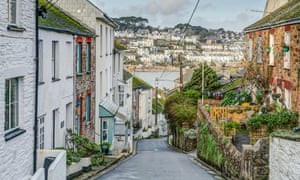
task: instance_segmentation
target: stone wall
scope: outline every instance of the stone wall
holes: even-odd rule
[[[209,132],[211,133],[215,140],[217,144],[219,151],[221,151],[224,156],[225,160],[224,166],[220,169],[225,175],[231,178],[237,178],[240,176],[241,164],[242,157],[240,152],[237,149],[231,142],[224,134],[223,132],[210,117],[207,112],[203,109],[201,105],[199,103],[198,108],[198,119],[199,119],[203,121],[207,124],[208,124]]]
[[[79,117],[80,127],[79,133],[80,131],[80,135],[83,135],[88,138],[92,141],[94,141],[95,131],[95,111],[98,111],[98,106],[96,106],[95,101],[95,81],[96,77],[95,72],[96,65],[95,50],[95,41],[93,38],[79,37],[78,36],[77,41],[80,40],[82,43],[82,65],[82,73],[76,75],[76,83],[75,81],[76,94],[77,98],[76,101],[78,101],[78,98],[81,98],[80,104],[81,108],[80,112],[80,107],[76,106],[76,112],[75,112]],[[91,51],[90,58],[91,56],[90,69],[91,67],[90,72],[87,72],[86,67],[87,64],[86,61],[87,52],[86,51],[87,41],[90,41],[91,47]],[[89,122],[85,121],[86,117],[86,99],[87,95],[90,95],[91,100],[90,111],[90,120]],[[76,65],[77,63],[77,57],[76,59]],[[80,113],[82,113],[81,117]],[[77,50],[77,45],[76,48]]]
[[[297,139],[289,139],[278,137],[272,137],[270,141],[270,174],[269,178],[273,180],[290,179],[300,179],[300,155],[299,157],[300,151],[300,142],[299,138]]]
[[[197,139],[196,132],[194,133],[187,133],[190,131],[194,131],[192,130],[180,130],[178,127],[175,131],[175,134],[173,134],[173,140],[172,144],[176,147],[183,150],[184,151],[189,152],[195,149],[196,149],[197,145]]]

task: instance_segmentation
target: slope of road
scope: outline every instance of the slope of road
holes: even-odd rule
[[[97,178],[99,180],[211,180],[216,179],[211,175],[204,169],[197,165],[192,161],[188,155],[175,151],[169,147],[166,143],[166,139],[151,139],[139,141],[137,148],[137,154],[133,157],[119,166],[105,174]]]

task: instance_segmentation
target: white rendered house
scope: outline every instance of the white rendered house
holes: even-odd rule
[[[0,109],[0,155],[2,163],[0,165],[0,180],[22,179],[29,177],[33,174],[34,168],[34,117],[35,83],[35,26],[35,1],[29,0],[6,0],[0,2],[0,47]]]

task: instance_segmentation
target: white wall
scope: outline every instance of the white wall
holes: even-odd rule
[[[96,85],[95,92],[96,90],[95,101],[95,130],[97,134],[100,134],[100,128],[99,107],[100,101],[107,95],[112,101],[112,85],[113,83],[111,69],[112,69],[113,49],[114,35],[113,27],[102,21],[101,18],[104,18],[103,12],[87,0],[60,0],[55,4],[57,5],[74,16],[78,19],[83,22],[95,31],[97,36],[96,41]],[[100,136],[95,136],[95,141],[100,144]],[[101,34],[100,27],[102,24],[102,32]],[[112,32],[112,38],[108,35]],[[102,79],[99,77],[102,71]],[[108,30],[108,34],[106,34],[106,27]]]
[[[35,27],[34,12],[34,1],[30,0],[26,0],[20,1],[19,12],[23,15],[20,16],[18,26],[27,29],[23,32],[19,32],[7,30],[8,22],[8,1],[1,0],[0,3],[0,40],[0,106],[0,157],[1,161],[0,168],[0,179],[2,180],[21,179],[27,176],[31,176],[33,172],[33,141],[34,134],[33,130],[34,122],[34,104],[35,70],[35,63],[34,59],[35,55],[35,41],[34,36],[35,32],[34,25]],[[4,120],[5,118],[4,113],[5,79],[12,78],[15,77],[22,77],[21,87],[20,88],[19,123],[19,128],[26,130],[26,132],[6,142],[4,138],[6,132],[4,132]]]
[[[147,129],[150,124],[153,128],[154,122],[152,114],[152,90],[150,89],[143,89],[145,90],[141,90],[141,91],[139,99],[139,117],[141,121],[142,119],[142,128],[146,128]]]
[[[57,33],[52,31],[40,30],[40,38],[43,42],[43,51],[42,55],[43,73],[43,80],[44,84],[39,84],[39,97],[38,116],[45,116],[45,125],[44,123],[45,131],[45,149],[51,149],[53,140],[53,110],[58,109],[58,118],[55,123],[55,147],[65,147],[65,136],[64,138],[66,127],[66,108],[67,104],[72,103],[73,105],[73,62],[74,64],[73,55],[73,36],[70,34]],[[52,80],[52,41],[58,41],[59,50],[58,51],[59,74],[58,78],[61,80],[55,81]],[[70,113],[71,115],[74,113]]]
[[[274,137],[270,139],[270,151],[269,166],[270,170],[269,179],[273,180],[292,179],[296,180],[300,179],[300,170],[299,172],[300,166],[300,142],[298,141],[289,140],[275,137]]]

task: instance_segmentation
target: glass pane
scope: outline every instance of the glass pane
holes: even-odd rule
[[[18,102],[18,81],[15,77],[14,79],[9,80],[11,81],[10,94],[11,98],[10,103],[13,103]]]
[[[103,121],[103,129],[107,129],[107,121]]]
[[[11,125],[11,128],[13,128],[17,127],[18,123],[17,121],[18,117],[18,106],[16,105],[18,105],[16,102],[15,104],[11,104],[10,109],[11,107],[11,112],[10,110],[11,116],[11,123],[10,121]]]
[[[5,107],[5,123],[4,130],[8,130],[9,128],[9,107],[7,104]]]
[[[9,104],[9,80],[6,80],[5,83],[5,105]]]
[[[10,4],[8,5],[10,5],[9,10],[10,11],[9,14],[9,22],[13,24],[16,24],[16,6],[17,8],[16,4],[16,0],[10,0]]]

